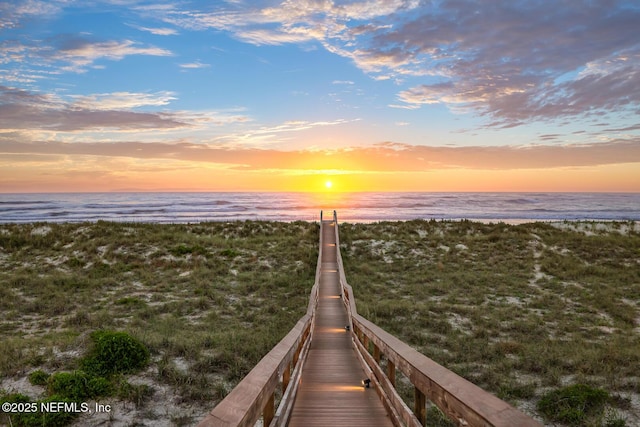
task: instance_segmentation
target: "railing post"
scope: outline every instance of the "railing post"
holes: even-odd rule
[[[275,394],[272,394],[267,401],[266,405],[263,411],[263,426],[269,426],[274,417],[275,413]]]
[[[388,360],[387,361],[387,375],[390,382],[393,386],[395,389],[396,385],[396,372],[395,365],[392,361]]]
[[[302,346],[300,345],[298,345],[292,359],[293,366],[295,366],[297,365],[301,350]],[[301,342],[303,342],[302,339]],[[304,338],[303,339],[304,341]]]
[[[284,393],[288,386],[290,381],[292,366],[290,362],[285,368],[283,372],[282,379],[282,392]]]
[[[426,398],[424,393],[414,386],[414,395],[415,399],[414,406],[414,414],[419,421],[424,427],[426,424]]]
[[[376,363],[380,364],[381,356],[380,350],[378,346],[374,343],[373,346],[373,356]]]

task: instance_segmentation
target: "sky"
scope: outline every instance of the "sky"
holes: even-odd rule
[[[0,0],[0,192],[179,191],[582,191],[640,192],[640,5],[639,1],[591,0],[430,0],[341,1],[317,0],[259,1],[65,0]]]

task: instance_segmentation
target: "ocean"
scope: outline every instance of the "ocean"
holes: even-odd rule
[[[517,223],[537,221],[586,220],[640,220],[640,193],[380,193],[247,193],[191,193],[53,193],[31,194],[0,194],[0,223],[111,221],[169,223],[187,223],[236,220],[319,221],[321,209],[330,216],[335,209],[341,222],[371,222],[389,220],[431,219],[454,220],[467,219],[476,221]]]

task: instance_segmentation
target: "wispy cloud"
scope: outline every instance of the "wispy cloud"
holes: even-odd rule
[[[166,91],[155,93],[143,93],[119,92],[84,95],[71,95],[70,98],[74,99],[73,108],[77,109],[98,110],[128,110],[145,106],[162,106],[167,105],[172,101],[176,99],[175,94],[171,92]]]
[[[320,2],[312,0],[284,1],[278,5],[260,7],[256,1],[248,6],[236,1],[227,8],[219,7],[211,12],[162,8],[150,11],[167,22],[192,30],[215,29],[228,31],[241,40],[258,45],[308,42],[313,40],[320,41],[336,39],[345,41],[351,38],[348,21],[365,21],[416,8],[420,2],[413,0],[394,0],[382,2],[372,1],[357,1],[346,4],[336,4],[332,2]]]
[[[206,68],[210,67],[210,64],[207,64],[196,61],[196,62],[179,64],[179,66],[184,69],[195,69]]]
[[[103,59],[114,60],[120,60],[127,56],[136,55],[165,56],[173,56],[172,52],[165,49],[153,46],[142,46],[141,44],[131,40],[115,41],[92,41],[82,37],[75,36],[71,37],[65,37],[58,40],[57,49],[51,52],[51,59],[57,61],[68,63],[67,70],[78,72],[82,72],[99,60]]]
[[[217,145],[222,144],[228,147],[258,147],[271,146],[282,142],[283,135],[291,133],[301,132],[319,128],[341,125],[360,120],[358,119],[349,120],[343,119],[328,121],[318,121],[292,120],[283,122],[279,124],[267,126],[261,126],[253,128],[245,128],[238,132],[233,132],[210,139],[209,141]]]
[[[56,1],[20,0],[11,0],[13,1],[0,2],[0,30],[18,27],[21,25],[23,20],[31,18],[39,18],[53,15],[59,12],[60,8]]]
[[[176,35],[179,34],[177,30],[176,29],[163,27],[164,28],[153,28],[140,26],[136,26],[133,28],[139,29],[137,30],[148,32],[155,35],[168,36]]]
[[[130,40],[119,40],[96,41],[81,35],[59,35],[44,41],[17,40],[6,40],[0,41],[0,64],[8,64],[13,73],[9,81],[20,82],[28,82],[43,78],[45,74],[52,74],[66,72],[83,73],[92,68],[98,68],[102,66],[96,63],[103,60],[120,61],[126,57],[135,55],[156,56],[173,56],[172,51],[154,46],[146,45]]]

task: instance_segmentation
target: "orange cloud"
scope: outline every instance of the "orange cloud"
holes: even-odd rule
[[[115,143],[63,143],[57,142],[19,143],[7,138],[0,142],[0,191],[85,191],[134,190],[285,191],[326,191],[325,181],[330,178],[333,183],[332,191],[640,191],[640,141],[616,141],[600,144],[567,146],[439,147],[412,146],[388,143],[374,146],[327,151],[285,151],[250,148],[224,148],[185,143],[178,144],[125,142]]]
[[[37,154],[84,155],[149,159],[167,159],[222,164],[241,170],[327,170],[393,172],[424,171],[453,168],[503,170],[577,167],[640,162],[640,138],[628,140],[616,140],[604,143],[564,145],[444,147],[421,146],[391,143],[386,143],[365,147],[353,147],[345,149],[311,151],[307,150],[285,151],[272,149],[219,147],[190,143],[142,143],[138,142],[88,143],[41,142],[21,143],[8,138],[0,141],[0,152],[16,154]]]

